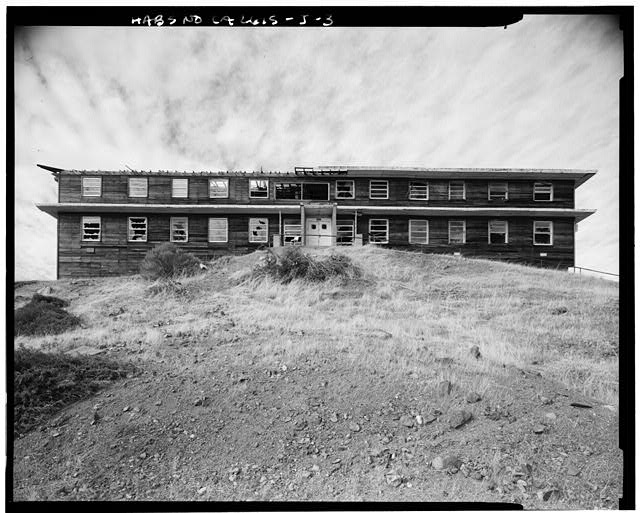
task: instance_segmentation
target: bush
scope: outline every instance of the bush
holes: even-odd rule
[[[136,372],[132,364],[121,364],[100,356],[71,356],[60,353],[50,353],[24,348],[17,348],[14,353],[14,435],[22,434],[35,427],[64,407],[76,401],[86,398],[114,380],[125,377],[129,373]]]
[[[348,256],[333,253],[324,258],[318,258],[305,253],[298,247],[289,247],[280,255],[270,252],[263,258],[261,263],[253,270],[253,277],[260,277],[268,276],[283,283],[288,283],[295,279],[300,279],[315,282],[336,278],[347,280],[360,278],[362,274],[361,270]]]
[[[148,252],[140,267],[140,272],[142,276],[150,280],[167,279],[193,275],[197,273],[200,268],[200,261],[192,255],[183,251],[173,243],[164,243],[159,246],[154,248]]]
[[[14,316],[14,335],[24,335],[28,336],[58,334],[68,330],[80,324],[80,319],[64,310],[63,307],[68,306],[68,302],[53,296],[43,296],[35,293],[30,302],[15,311]]]

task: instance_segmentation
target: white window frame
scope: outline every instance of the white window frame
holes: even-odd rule
[[[554,236],[554,230],[553,221],[533,221],[533,245],[540,246],[553,246]],[[535,226],[540,224],[544,224],[549,226],[549,243],[536,242],[537,226]],[[539,232],[542,234],[546,235],[548,232]]]
[[[418,201],[429,201],[429,182],[423,181],[409,181],[409,200]],[[414,188],[424,188],[424,191],[419,192]],[[419,197],[424,196],[426,197]]]
[[[540,202],[549,202],[553,201],[554,191],[553,182],[535,182],[533,186],[533,201]],[[549,194],[549,199],[536,199],[536,194]],[[543,190],[536,190],[541,189]]]
[[[449,220],[448,223],[448,244],[466,244],[466,220]],[[451,238],[452,230],[452,224],[454,224],[455,223],[462,223],[462,242],[452,242],[452,236]]]
[[[488,220],[488,245],[495,244],[509,244],[509,224],[507,220],[496,219],[494,220]],[[492,243],[491,238],[492,233],[495,234],[504,234],[504,242],[496,242]],[[492,223],[504,223],[504,231],[498,231],[492,230]]]
[[[353,180],[336,180],[335,187],[335,198],[338,199],[354,199],[355,197],[355,181]],[[351,184],[350,189],[351,189],[350,196],[341,196],[338,189],[338,185],[339,183],[344,184],[350,183]]]
[[[369,244],[389,244],[389,219],[383,219],[377,218],[375,219],[369,219]],[[372,234],[374,231],[373,223],[384,223],[385,240],[380,241],[376,241],[372,240]],[[382,232],[381,228],[376,228],[375,232]]]
[[[228,243],[228,218],[224,217],[220,218],[216,217],[208,217],[208,242],[215,243]],[[224,237],[212,238],[212,230],[219,234],[224,230]],[[212,222],[223,222],[223,227],[212,228]]]
[[[269,191],[270,185],[268,179],[249,179],[249,198],[256,199],[269,199]],[[266,182],[266,197],[261,195],[259,196],[253,195],[257,192],[262,192],[257,189],[257,185],[253,188],[252,185],[255,181],[256,185],[258,182]]]
[[[412,244],[425,245],[429,244],[429,221],[425,219],[409,219],[409,243]],[[420,233],[424,232],[424,241],[416,241],[412,235],[414,229],[414,225],[420,224],[418,223],[424,223],[424,226]]]
[[[389,199],[389,180],[369,180],[369,199]],[[383,186],[384,188],[384,196],[381,195]]]
[[[137,198],[148,198],[148,178],[144,177],[128,177],[128,197]],[[132,188],[132,183],[137,183],[138,185],[134,185]],[[140,192],[144,188],[144,195]],[[145,184],[142,188],[141,184]]]
[[[209,198],[229,198],[229,178],[209,178],[208,185],[209,183]],[[216,190],[211,184],[215,182],[225,183],[225,190],[223,191]]]
[[[148,218],[141,216],[132,216],[128,218],[128,233],[127,238],[128,242],[147,242],[148,234]],[[133,237],[135,234],[135,229],[133,226],[133,220],[140,220],[144,219],[144,239],[134,239]]]
[[[508,182],[491,182],[491,180],[488,184],[488,201],[508,201]],[[492,188],[497,186],[504,187],[504,196],[500,196],[492,198]],[[498,194],[502,195],[502,190]]]
[[[262,243],[260,244],[268,243],[269,237],[269,223],[268,218],[249,218],[249,229],[248,234],[250,243]],[[263,221],[264,233],[264,238],[257,238],[257,236],[254,237],[253,232],[259,230],[255,229],[259,226],[261,226],[260,221]]]
[[[336,220],[336,245],[343,246],[350,246],[354,245],[355,235],[355,224],[353,219],[349,220]],[[338,242],[337,238],[341,236],[341,228],[342,232],[346,234],[346,237],[351,237],[351,242]]]
[[[170,217],[170,241],[178,243],[187,243],[189,236],[189,228],[188,217],[184,216],[177,217]],[[178,239],[176,238],[174,233],[176,229],[173,223],[184,221],[185,231],[185,236],[184,240]]]
[[[102,236],[101,227],[101,216],[83,216],[81,221],[82,233],[82,242],[101,242],[101,234]],[[87,238],[88,235],[86,231],[88,224],[98,224],[98,229],[97,238]],[[88,228],[93,230],[96,228]]]
[[[83,176],[81,180],[81,195],[84,197],[101,197],[102,189],[102,176]],[[90,184],[90,181],[94,181],[94,184]]]
[[[466,200],[466,182],[462,180],[450,180],[448,186],[448,199],[451,200]],[[452,184],[459,184],[461,183],[462,185],[462,198],[452,198],[451,195],[451,190]]]
[[[285,219],[283,225],[283,246],[298,246],[302,245],[302,226],[300,223],[299,219],[295,220],[291,219]]]
[[[188,198],[189,180],[188,178],[172,178],[172,182],[171,187],[172,187],[171,196],[173,198]],[[184,195],[182,195],[182,187],[178,188],[175,186],[180,183],[180,184],[185,183],[184,190]]]

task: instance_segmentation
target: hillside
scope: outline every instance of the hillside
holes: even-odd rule
[[[16,337],[16,346],[65,351],[84,346],[100,349],[110,359],[134,363],[140,371],[63,410],[43,426],[15,440],[14,499],[19,500],[259,500],[475,501],[516,502],[529,509],[616,508],[621,487],[622,457],[617,447],[618,284],[559,272],[486,261],[399,252],[369,246],[336,250],[351,257],[364,271],[364,278],[349,284],[255,281],[246,278],[263,253],[218,259],[203,275],[182,280],[177,288],[158,288],[138,277],[27,283],[15,289],[17,307],[37,290],[50,285],[52,295],[71,301],[68,310],[81,318],[82,326],[66,333],[45,337]]]

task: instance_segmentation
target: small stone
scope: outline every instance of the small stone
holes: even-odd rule
[[[482,480],[483,477],[481,473],[476,471],[471,474],[471,477],[476,480]]]
[[[312,473],[309,471],[305,470],[301,472],[301,476],[306,479],[310,477],[311,477]]]
[[[456,472],[462,463],[456,456],[450,455],[444,457],[438,456],[432,460],[432,467],[436,470],[443,470],[451,468],[456,468]]]
[[[545,419],[549,420],[550,421],[555,421],[556,419],[556,415],[552,412],[550,412],[545,414]]]
[[[475,358],[477,359],[481,358],[481,354],[478,346],[477,345],[473,345],[470,350],[470,354]]]
[[[140,452],[139,458],[142,459],[146,459],[147,455],[146,452],[142,452],[141,454]]]
[[[452,385],[449,381],[445,380],[445,381],[440,382],[437,389],[439,397],[440,396],[445,396],[449,395],[452,389]]]
[[[320,467],[316,464],[314,464],[311,469],[314,472],[318,472],[320,471]]]
[[[517,480],[516,484],[520,486],[525,487],[527,486],[527,482],[521,479]]]
[[[551,313],[553,314],[551,315],[561,315],[567,313],[568,311],[567,307],[563,306],[561,306],[553,309]]]
[[[578,476],[580,473],[580,469],[574,465],[569,465],[568,469],[567,470],[567,474],[571,476]]]
[[[475,403],[481,400],[481,396],[477,393],[472,391],[467,394],[465,398],[467,402],[468,403]]]
[[[160,400],[156,401],[155,404],[154,402],[155,406],[160,406],[162,405],[162,401]]]
[[[556,498],[559,497],[559,490],[555,489],[545,489],[547,490],[542,490],[537,493],[537,495],[540,500],[547,501],[551,499],[551,498],[555,496]]]
[[[131,407],[128,406],[124,407],[122,411],[125,412],[129,411],[131,409],[129,408]]]
[[[437,420],[437,417],[433,415],[427,415],[427,416],[423,418],[424,425],[425,424],[429,424]]]
[[[545,426],[539,424],[539,425],[534,426],[533,431],[536,434],[543,434],[545,431]]]
[[[333,412],[329,420],[333,423],[337,423],[338,421],[338,417],[337,413]]]
[[[450,427],[456,429],[461,427],[472,419],[472,414],[465,410],[456,410],[450,415],[449,419],[449,423]]]
[[[399,487],[402,483],[403,479],[402,476],[399,475],[395,469],[385,475],[386,480],[387,484],[395,487]]]
[[[579,408],[593,408],[593,406],[589,404],[580,402],[573,402],[569,404],[571,406]]]
[[[414,421],[412,417],[407,415],[403,415],[400,420],[401,424],[406,427],[410,428],[414,426]]]
[[[199,489],[198,492],[199,495],[203,495],[207,490],[207,487],[203,487]]]
[[[553,403],[553,400],[550,398],[545,396],[541,396],[540,399],[541,403],[544,405],[549,405]]]
[[[420,415],[416,415],[415,419],[417,424],[419,425],[423,425],[424,421],[423,417]]]
[[[360,431],[361,428],[360,425],[354,422],[350,422],[352,423],[349,423],[349,429],[354,432],[356,432]]]

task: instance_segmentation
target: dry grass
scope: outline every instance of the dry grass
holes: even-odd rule
[[[74,287],[64,280],[54,285],[61,295],[71,300],[70,312],[80,317],[85,327],[62,334],[45,337],[18,337],[17,342],[29,347],[70,349],[80,345],[124,345],[130,348],[142,348],[145,358],[163,357],[163,333],[187,333],[198,339],[224,336],[207,330],[215,326],[206,313],[221,304],[234,323],[234,334],[244,341],[238,363],[256,359],[269,366],[290,363],[307,355],[338,354],[345,360],[404,380],[410,374],[428,384],[447,378],[462,389],[478,390],[498,398],[505,393],[498,383],[512,366],[537,369],[545,375],[607,404],[617,404],[618,388],[618,284],[571,274],[495,262],[399,252],[370,246],[362,248],[335,248],[336,253],[350,257],[364,272],[363,279],[346,285],[336,280],[314,283],[294,280],[286,285],[268,278],[258,281],[246,279],[264,253],[222,259],[211,264],[206,274],[180,279],[179,294],[173,287],[157,288],[150,295],[148,283],[139,278],[90,280],[90,286]],[[479,362],[471,359],[468,348],[477,344],[484,358]],[[438,365],[436,358],[453,358],[454,366]],[[326,255],[326,251],[318,250],[311,254]]]

